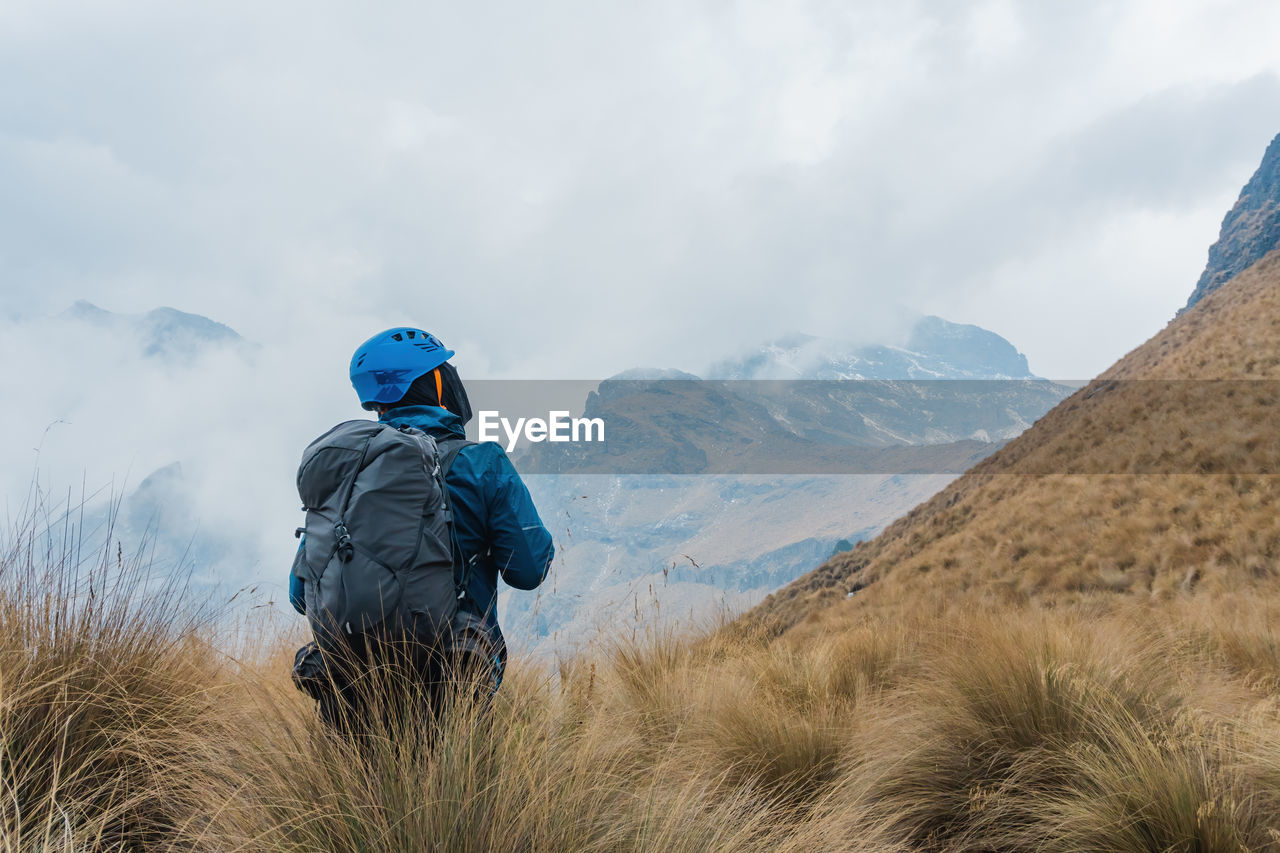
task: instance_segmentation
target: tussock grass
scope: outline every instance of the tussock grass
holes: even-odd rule
[[[126,559],[120,546],[81,558],[72,543],[16,534],[0,558],[0,836],[3,850],[146,849],[172,836],[186,820],[198,795],[189,787],[189,736],[195,731],[209,736],[227,716],[220,704],[219,663],[201,638],[204,622],[199,606],[181,602],[179,587],[151,584],[139,558]]]
[[[393,851],[904,850],[1266,850],[1280,847],[1280,697],[1275,692],[1280,606],[1271,600],[1188,599],[1161,606],[1053,611],[969,609],[874,620],[822,638],[767,641],[736,630],[617,646],[548,667],[517,660],[487,716],[462,697],[435,736],[392,715],[356,747],[327,734],[287,677],[294,639],[261,631],[257,648],[243,638],[235,661],[209,652],[212,628],[169,594],[138,600],[139,586],[113,562],[87,570],[62,561],[36,571],[39,556],[29,546],[6,551],[0,588],[4,636],[16,638],[0,650],[3,850]]]

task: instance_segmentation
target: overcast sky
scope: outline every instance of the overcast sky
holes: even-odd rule
[[[198,524],[262,554],[234,572],[281,586],[299,519],[292,477],[303,445],[337,419],[359,413],[344,373],[352,348],[379,328],[408,323],[432,329],[454,348],[463,377],[599,378],[638,364],[694,370],[790,331],[889,343],[918,312],[980,325],[1008,337],[1042,377],[1089,378],[1160,329],[1189,296],[1223,217],[1280,125],[1280,4],[1269,1],[906,2],[376,3],[129,0],[0,0],[0,489],[11,514],[34,476],[55,497],[71,484],[126,493],[153,470],[180,460]],[[51,318],[80,298],[124,314],[168,305],[223,321],[262,346],[250,353],[214,350],[187,364],[139,358],[138,345]]]
[[[8,317],[57,313],[78,297],[127,313],[165,304],[214,317],[254,339],[322,349],[338,364],[375,328],[407,322],[431,328],[456,350],[465,376],[596,377],[639,364],[700,369],[717,357],[790,330],[856,338],[886,336],[914,311],[977,324],[1008,337],[1041,376],[1088,378],[1158,330],[1188,298],[1223,216],[1280,126],[1280,5],[1268,0],[1081,0],[1077,2],[779,2],[507,3],[169,2],[165,0],[3,0],[0,9],[0,274]]]

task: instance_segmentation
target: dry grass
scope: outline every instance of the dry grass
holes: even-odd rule
[[[795,630],[810,637],[857,622],[869,614],[914,612],[927,603],[937,609],[963,600],[967,606],[1110,607],[1119,601],[1168,600],[1182,595],[1271,594],[1280,574],[1280,432],[1274,428],[1280,399],[1280,253],[1273,253],[1172,322],[1165,330],[1050,412],[1025,433],[868,542],[860,543],[766,600],[751,617],[776,632]],[[848,591],[861,583],[867,587],[846,600]]]
[[[0,828],[4,850],[145,849],[177,832],[202,795],[189,787],[189,738],[197,730],[211,735],[228,716],[222,706],[218,660],[201,639],[206,630],[198,608],[177,606],[180,590],[172,586],[150,589],[138,560],[127,561],[119,550],[78,561],[72,545],[29,536],[15,536],[0,559]]]
[[[28,545],[5,555],[0,613],[10,643],[0,653],[3,850],[401,851],[828,850],[1265,850],[1280,847],[1280,601],[1217,596],[1114,609],[1102,617],[1085,609],[965,611],[876,619],[812,642],[771,642],[736,631],[618,646],[548,668],[517,661],[487,719],[462,702],[432,748],[418,729],[379,729],[359,751],[326,735],[287,678],[290,643],[266,631],[233,662],[209,652],[209,628],[163,594],[138,607],[139,574],[61,562],[36,572],[37,552]]]

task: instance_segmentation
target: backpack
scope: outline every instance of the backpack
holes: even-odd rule
[[[443,478],[466,440],[448,440],[444,452],[430,435],[410,427],[395,428],[375,421],[355,420],[337,425],[311,443],[304,452],[297,476],[298,491],[306,514],[304,547],[299,551],[295,573],[305,581],[306,614],[319,648],[335,650],[344,643],[341,637],[375,631],[387,636],[404,636],[426,644],[442,645],[450,638],[467,583],[454,568],[464,566],[456,559],[449,494]]]

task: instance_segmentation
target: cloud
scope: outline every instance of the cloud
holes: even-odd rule
[[[457,351],[466,376],[585,377],[646,365],[691,369],[792,330],[858,340],[900,334],[911,311],[991,327],[1025,351],[1040,375],[1092,375],[1150,334],[1185,301],[1222,215],[1275,132],[1279,64],[1269,37],[1280,23],[1280,8],[1249,2],[1019,4],[664,2],[625,5],[384,3],[375,10],[333,2],[260,4],[239,0],[198,8],[145,0],[18,2],[0,13],[0,316],[49,317],[80,297],[126,312],[167,305],[208,315],[291,355],[272,365],[274,394],[297,398],[297,375],[340,374],[351,348],[377,328],[408,321],[432,328]],[[1096,324],[1113,302],[1133,310]]]
[[[34,485],[54,511],[89,494],[93,513],[103,510],[106,496],[129,496],[151,473],[180,462],[181,473],[172,507],[158,502],[159,518],[125,519],[144,525],[153,520],[168,544],[181,544],[192,536],[230,551],[230,562],[196,565],[204,580],[230,584],[253,578],[283,576],[283,569],[236,561],[266,559],[287,565],[297,499],[291,484],[302,447],[323,422],[336,422],[351,412],[314,382],[327,385],[328,376],[288,369],[289,351],[216,340],[186,346],[181,341],[170,355],[147,354],[152,339],[127,324],[97,323],[66,316],[6,325],[0,331],[0,356],[10,368],[0,373],[0,396],[11,402],[0,416],[0,430],[6,437],[0,481],[10,522],[21,515],[22,503]],[[306,397],[306,408],[289,405],[289,388]],[[142,527],[129,528],[125,548],[135,547]]]

